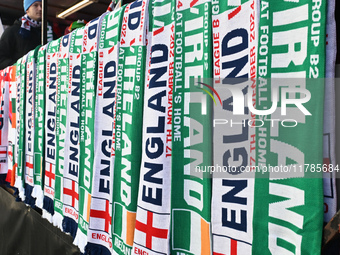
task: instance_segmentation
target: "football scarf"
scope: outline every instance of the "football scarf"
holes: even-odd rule
[[[97,86],[95,111],[94,148],[93,176],[90,218],[87,236],[88,242],[85,253],[96,255],[108,255],[112,253],[112,233],[111,229],[112,223],[112,199],[113,171],[114,155],[111,156],[111,151],[114,144],[113,128],[115,112],[115,105],[117,74],[118,63],[119,43],[121,24],[124,8],[120,8],[110,13],[103,18],[100,31],[98,50],[98,65]]]
[[[21,79],[21,66],[22,58],[21,58],[15,63],[16,69],[15,77],[16,89],[16,96],[15,100],[16,104],[16,121],[15,136],[14,153],[13,158],[14,156],[14,162],[16,162],[14,187],[18,189],[18,195],[20,192],[22,188],[23,190],[23,178],[22,174],[23,172],[18,169],[18,160],[19,156],[18,153],[19,145],[19,141],[18,139],[20,134],[20,130],[19,126],[20,122],[20,99]]]
[[[34,122],[35,122],[34,129],[34,159],[33,163],[34,173],[34,187],[32,193],[32,197],[36,197],[36,201],[35,205],[42,210],[43,206],[44,194],[43,195],[44,181],[43,177],[44,175],[44,170],[45,134],[45,108],[46,72],[46,52],[47,44],[39,48],[37,55],[37,68],[35,94],[35,107]]]
[[[214,50],[214,88],[222,101],[216,103],[214,110],[214,120],[223,120],[228,123],[214,125],[214,162],[215,170],[222,166],[235,170],[222,172],[218,171],[212,173],[212,221],[213,254],[251,254],[251,247],[253,235],[252,223],[253,219],[254,193],[254,174],[244,175],[243,168],[255,166],[255,147],[250,145],[255,136],[255,128],[248,125],[256,117],[248,112],[242,115],[233,115],[235,103],[233,103],[231,91],[228,87],[236,88],[243,94],[256,96],[256,78],[257,29],[256,15],[257,9],[256,0],[248,1],[236,1],[226,1],[217,3],[212,6],[213,14],[212,18]],[[238,124],[232,123],[246,123],[246,125]]]
[[[56,149],[56,108],[57,104],[58,68],[58,54],[60,46],[60,39],[48,43],[46,58],[46,80],[45,103],[46,106],[45,111],[45,159],[44,182],[44,194],[43,213],[43,217],[47,219],[52,223],[52,217],[54,213],[54,208],[55,180]]]
[[[17,67],[21,66],[17,70],[17,76],[16,74],[17,80],[17,111],[18,115],[17,122],[17,130],[16,134],[17,146],[17,158],[16,162],[18,162],[17,171],[17,176],[15,186],[18,190],[18,194],[19,198],[23,201],[25,200],[24,181],[25,181],[24,172],[24,164],[23,166],[24,159],[25,143],[24,145],[25,139],[25,131],[24,133],[25,127],[25,104],[26,72],[26,68],[27,54],[17,61]]]
[[[256,172],[254,204],[254,217],[253,226],[254,232],[252,253],[257,254],[320,254],[323,216],[323,194],[321,174],[322,160],[322,131],[324,90],[323,81],[325,70],[325,35],[326,1],[314,2],[305,0],[297,2],[277,1],[261,2],[259,7],[260,13],[257,72],[259,79],[257,87],[257,101],[258,123],[264,122],[256,131],[256,162],[262,172]],[[298,108],[295,103],[286,105],[285,99],[301,103]],[[275,119],[277,125],[272,124],[268,119]],[[281,96],[279,100],[276,96],[279,92]]]
[[[173,94],[172,139],[172,164],[171,197],[171,209],[172,217],[170,242],[171,246],[171,254],[210,254],[211,250],[210,224],[211,204],[211,179],[200,173],[195,173],[195,169],[200,166],[212,166],[212,138],[210,105],[208,100],[204,100],[204,90],[201,90],[203,78],[212,78],[212,64],[211,23],[211,2],[202,0],[196,1],[184,1],[176,0],[175,29],[175,62]]]
[[[162,2],[153,1],[149,5],[149,17],[148,44],[146,58],[147,62],[146,79],[144,99],[142,154],[142,160],[140,174],[137,210],[133,251],[137,253],[160,254],[158,253],[168,254],[170,249],[169,245],[171,191],[171,157],[172,99],[173,77],[174,55],[174,15],[175,1],[171,0],[162,1]]]
[[[80,101],[81,66],[81,56],[84,30],[84,26],[72,32],[69,51],[69,85],[67,105],[66,135],[65,140],[65,147],[64,149],[66,157],[64,159],[64,166],[65,164],[63,183],[63,213],[64,217],[63,222],[63,228],[64,232],[69,233],[74,237],[75,237],[78,226],[79,194],[78,188],[79,174],[79,160],[80,124]]]
[[[8,172],[8,159],[7,161],[8,153],[8,130],[9,108],[9,78],[10,80],[9,73],[9,67],[5,68],[7,69],[1,70],[0,81],[0,137],[0,167],[1,183],[6,179]]]
[[[8,67],[4,68],[6,69],[0,70],[0,92],[5,89],[6,86],[8,86]],[[6,145],[6,167],[1,167],[3,165],[0,163],[0,183],[2,185],[3,185],[7,176],[8,172],[8,166],[7,159],[8,155],[7,151],[8,149]],[[0,120],[3,120],[3,115],[0,111]],[[2,125],[2,129],[4,124],[3,121],[1,125],[1,121],[0,124],[0,129]],[[0,162],[1,162],[1,154],[0,152]],[[1,151],[3,150],[2,147],[0,147]],[[1,92],[1,97],[3,97],[2,94]],[[6,118],[6,122],[8,121]],[[1,143],[0,146],[2,146]],[[4,111],[3,113],[5,113]]]
[[[336,165],[335,142],[335,79],[334,81],[335,73],[336,47],[336,26],[334,13],[335,7],[335,0],[329,0],[327,3],[327,13],[326,36],[326,74],[324,108],[324,116],[323,157],[323,164],[329,168],[329,172],[323,172],[324,198],[324,221],[325,223],[329,222],[336,212],[337,206],[336,179],[335,171],[332,170]]]
[[[58,75],[57,102],[56,125],[56,159],[55,186],[54,207],[53,224],[61,229],[62,229],[63,213],[63,193],[62,195],[63,185],[64,161],[64,153],[66,130],[67,109],[68,87],[68,80],[69,75],[68,71],[69,61],[69,49],[70,35],[68,34],[61,38],[60,43],[60,47],[58,59]]]
[[[84,30],[83,43],[83,49],[81,57],[81,71],[80,116],[80,160],[79,164],[80,168],[79,175],[79,215],[78,228],[74,242],[80,249],[83,253],[87,242],[87,233],[89,221],[91,200],[92,186],[94,147],[94,140],[95,104],[97,80],[97,51],[99,30],[102,16],[87,23]]]
[[[117,84],[116,116],[115,131],[115,154],[114,173],[113,196],[113,248],[115,253],[122,254],[130,253],[132,249],[136,216],[138,187],[141,159],[142,137],[143,106],[146,42],[146,34],[148,11],[148,1],[139,0],[132,3],[126,7],[123,19],[120,42]]]
[[[16,96],[17,91],[16,76],[16,65],[12,65],[14,66],[8,67],[7,74],[8,74],[7,78],[9,83],[9,107],[8,130],[8,159],[7,157],[8,163],[8,172],[7,176],[6,181],[10,183],[11,186],[14,186],[15,180],[16,164],[14,156],[15,154],[15,146],[16,140],[15,136],[16,130]]]
[[[36,69],[36,52],[37,51],[33,50],[28,53],[26,69],[26,86],[25,93],[26,91],[25,112],[25,148],[25,161],[24,165],[25,179],[25,203],[31,206],[35,206],[35,200],[32,196],[32,194],[34,183],[33,165],[34,145],[34,114],[35,110],[34,108],[35,100],[35,95]]]

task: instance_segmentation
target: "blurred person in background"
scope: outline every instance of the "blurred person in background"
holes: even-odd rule
[[[42,9],[42,5],[41,0],[24,0],[24,9],[26,13],[20,20],[16,20],[13,25],[6,29],[2,35],[0,41],[0,70],[6,67],[14,64],[19,58],[23,56],[31,50],[35,49],[39,45],[41,45],[41,31]]]

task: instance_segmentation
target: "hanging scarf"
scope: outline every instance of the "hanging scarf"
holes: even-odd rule
[[[35,200],[32,196],[32,194],[34,183],[34,164],[33,160],[34,152],[34,132],[35,124],[34,126],[35,107],[34,109],[35,99],[34,101],[35,96],[34,91],[35,93],[36,71],[36,55],[37,51],[33,50],[28,53],[26,72],[26,85],[25,120],[25,161],[24,165],[25,173],[25,203],[31,206],[35,206]]]
[[[14,162],[16,162],[14,187],[17,188],[18,194],[19,194],[21,189],[23,189],[23,179],[22,172],[18,170],[18,156],[19,142],[18,137],[19,139],[20,130],[18,125],[20,124],[20,99],[21,79],[21,64],[22,58],[21,58],[15,63],[16,69],[15,77],[16,87],[16,96],[15,100],[16,104],[16,122],[15,137],[14,152],[13,159],[14,157]]]
[[[64,218],[62,223],[64,232],[72,234],[73,239],[76,235],[78,226],[79,210],[79,190],[78,186],[79,178],[79,162],[80,122],[80,117],[79,113],[80,109],[81,77],[81,60],[82,46],[84,31],[84,26],[72,32],[69,51],[69,87],[67,103],[67,118],[66,125],[65,150],[64,166],[65,164],[63,183],[63,212]]]
[[[235,168],[235,172],[223,172],[219,171],[213,172],[212,203],[212,227],[213,253],[220,254],[251,254],[253,234],[252,226],[254,201],[254,174],[246,175],[242,168],[255,166],[255,148],[251,142],[255,136],[255,128],[248,125],[255,116],[248,112],[241,115],[234,115],[233,111],[237,105],[231,99],[231,91],[225,87],[230,86],[238,89],[247,97],[251,95],[256,96],[256,72],[257,24],[256,20],[257,4],[255,0],[243,1],[241,5],[231,1],[225,1],[214,4],[212,8],[213,12],[212,20],[213,24],[214,58],[214,88],[222,100],[216,102],[214,109],[214,120],[226,120],[230,123],[215,125],[214,130],[214,166],[217,171],[222,166]],[[235,123],[246,123],[244,125]]]
[[[53,220],[53,224],[61,229],[62,229],[63,213],[63,193],[62,195],[63,185],[64,161],[64,152],[66,132],[67,106],[68,89],[69,65],[69,49],[70,35],[66,35],[60,39],[60,47],[58,59],[58,77],[57,100],[56,127],[56,162],[55,185],[54,210]]]
[[[175,31],[175,59],[172,131],[172,163],[171,206],[172,218],[170,242],[171,246],[171,254],[181,253],[186,254],[210,254],[211,248],[210,228],[211,208],[211,179],[204,176],[200,173],[194,173],[197,166],[210,166],[212,162],[212,134],[210,116],[211,105],[207,102],[201,100],[205,93],[200,88],[198,82],[203,82],[203,78],[212,78],[212,64],[211,24],[211,2],[206,0],[192,1],[182,1],[176,0]]]
[[[6,181],[10,183],[11,186],[14,186],[15,180],[16,164],[14,156],[15,154],[15,147],[16,139],[15,135],[16,131],[16,95],[17,91],[16,76],[16,64],[8,68],[8,72],[7,70],[8,75],[9,85],[9,109],[8,128],[9,126],[8,135],[8,172],[7,176]]]
[[[17,61],[17,86],[18,84],[17,91],[17,110],[18,116],[17,120],[16,143],[17,149],[16,158],[16,162],[18,162],[16,179],[15,186],[19,191],[18,197],[23,201],[25,200],[24,183],[25,179],[24,178],[24,159],[25,143],[24,145],[25,139],[25,116],[24,112],[25,108],[25,104],[26,72],[26,68],[27,54]]]
[[[323,220],[323,202],[322,173],[315,168],[322,165],[323,110],[324,90],[324,80],[314,78],[323,78],[325,74],[325,34],[326,4],[324,0],[315,4],[307,0],[297,2],[278,1],[260,2],[260,14],[257,72],[259,79],[257,90],[257,110],[268,110],[275,104],[272,95],[276,89],[291,100],[307,96],[309,91],[311,98],[302,105],[311,115],[304,113],[293,104],[288,105],[286,115],[280,113],[283,109],[280,99],[276,112],[264,115],[269,119],[275,119],[279,122],[275,126],[266,120],[256,131],[256,145],[257,165],[261,167],[261,172],[256,173],[255,185],[253,230],[255,230],[253,238],[253,254],[320,254]],[[284,89],[294,89],[299,92],[289,93],[282,93]],[[277,168],[268,174],[269,166]],[[287,171],[294,168],[297,171]],[[262,113],[257,120],[261,120]]]
[[[36,198],[35,205],[39,208],[43,209],[43,202],[44,196],[43,192],[44,184],[43,178],[44,174],[44,163],[45,139],[44,135],[45,125],[45,106],[46,68],[46,52],[47,44],[39,48],[37,55],[37,71],[36,78],[35,97],[34,132],[34,165],[33,163],[34,171],[34,187],[32,193],[32,197]]]
[[[133,252],[140,254],[144,253],[153,254],[166,254],[170,251],[169,240],[170,235],[171,187],[171,164],[172,98],[174,56],[174,16],[175,0],[168,0],[161,2],[150,2],[149,9],[149,17],[150,29],[148,32],[148,44],[146,58],[147,62],[146,73],[144,103],[143,133],[142,148],[142,160],[140,173],[138,199]]]
[[[94,150],[93,179],[90,218],[87,236],[88,244],[87,243],[85,254],[89,253],[95,255],[112,253],[112,234],[111,230],[112,222],[112,195],[113,171],[114,155],[111,156],[112,144],[114,147],[114,138],[113,131],[115,108],[116,87],[119,44],[121,22],[125,8],[121,8],[110,13],[103,18],[100,33],[98,55],[98,76],[95,111]]]
[[[92,187],[93,166],[94,152],[94,138],[95,106],[97,79],[97,58],[98,52],[97,52],[99,33],[98,28],[100,28],[103,15],[108,14],[106,13],[86,24],[84,31],[83,50],[81,57],[81,83],[80,120],[80,156],[79,187],[79,213],[78,230],[74,242],[80,249],[82,253],[85,251],[85,247],[87,243],[87,234],[90,215],[90,210]]]
[[[54,213],[54,202],[53,204],[55,193],[55,175],[56,171],[55,167],[56,161],[56,113],[57,95],[58,79],[57,80],[58,73],[58,54],[60,46],[60,39],[50,42],[47,48],[46,59],[46,82],[45,105],[46,105],[45,112],[45,160],[44,183],[44,196],[43,213],[43,217],[47,219],[52,223],[52,217]]]
[[[5,70],[1,70],[0,79],[0,170],[1,182],[4,182],[7,176],[8,172],[8,130],[9,106],[8,102],[9,96],[9,70],[8,66]]]
[[[19,34],[21,35],[25,38],[29,36],[30,35],[31,27],[38,28],[36,27],[41,27],[41,22],[36,21],[32,19],[26,14],[21,18],[22,25],[21,23],[21,29],[20,27]]]
[[[116,118],[115,129],[115,156],[114,173],[113,196],[113,248],[115,253],[124,254],[132,250],[135,226],[139,177],[141,160],[142,134],[143,106],[146,42],[146,32],[148,12],[148,1],[137,0],[126,7],[123,19],[120,43],[117,85]],[[135,23],[128,23],[128,20],[135,20]]]

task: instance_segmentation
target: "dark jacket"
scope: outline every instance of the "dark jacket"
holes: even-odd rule
[[[26,38],[19,34],[19,32],[21,25],[21,21],[16,20],[13,25],[7,28],[2,35],[0,42],[0,71],[6,67],[14,64],[19,58],[23,56],[31,50],[35,49],[39,45],[41,44],[41,28],[35,28],[31,27],[30,35]]]

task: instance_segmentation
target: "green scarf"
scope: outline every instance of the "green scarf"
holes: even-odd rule
[[[138,187],[141,161],[143,110],[146,40],[146,29],[148,1],[139,0],[130,4],[126,7],[123,19],[120,43],[117,85],[115,135],[115,157],[114,172],[113,195],[113,229],[112,238],[114,251],[119,254],[125,254],[131,252],[133,244],[137,205]],[[132,19],[137,19],[134,23],[127,21]]]
[[[94,148],[94,136],[95,104],[97,81],[97,55],[98,35],[101,22],[101,17],[99,17],[86,24],[84,31],[83,48],[81,59],[81,74],[80,113],[80,153],[79,164],[80,168],[79,175],[79,215],[78,228],[74,243],[79,247],[81,252],[84,253],[87,242],[87,234],[90,215],[90,210],[92,187]]]
[[[173,94],[172,139],[172,162],[171,207],[172,217],[170,241],[172,254],[210,254],[211,249],[210,228],[211,202],[211,179],[207,178],[202,174],[194,172],[197,166],[212,164],[212,137],[210,109],[209,100],[205,103],[202,99],[204,92],[198,82],[202,82],[204,78],[212,78],[211,34],[211,1],[184,1],[176,0],[175,29],[175,62]]]
[[[45,169],[44,194],[43,217],[47,219],[52,223],[52,217],[54,214],[54,207],[55,185],[56,161],[56,114],[57,98],[58,76],[58,54],[60,47],[60,39],[48,43],[47,51],[46,56],[47,57],[46,64],[46,82],[45,105],[46,105],[45,112]]]
[[[44,184],[44,166],[45,136],[45,104],[46,70],[46,51],[47,45],[46,45],[39,48],[37,55],[37,71],[35,93],[35,113],[34,146],[34,186],[32,196],[36,198],[36,206],[42,209],[43,205],[43,200],[44,196],[43,192]]]
[[[24,131],[25,119],[25,103],[26,73],[26,67],[27,55],[26,55],[17,61],[17,78],[18,76],[17,82],[18,88],[17,86],[18,91],[17,96],[17,111],[18,115],[17,122],[17,144],[18,148],[17,153],[17,160],[18,164],[17,169],[17,176],[15,186],[17,189],[18,187],[19,197],[21,200],[25,200],[24,187],[24,163],[25,135]]]
[[[139,186],[138,203],[135,230],[134,245],[133,249],[134,253],[166,253],[170,250],[169,242],[171,202],[171,154],[172,110],[173,75],[174,55],[174,18],[175,0],[167,0],[160,2],[153,1],[149,6],[149,18],[148,41],[146,58],[147,64],[145,84],[142,153],[142,159]]]
[[[34,110],[35,102],[34,98],[36,79],[36,59],[38,48],[37,50],[33,50],[28,53],[26,71],[26,86],[25,93],[26,91],[25,114],[25,161],[24,165],[25,173],[25,203],[32,206],[35,205],[35,200],[32,196],[32,194],[34,183],[34,146],[34,131],[35,127],[34,122],[35,108]]]
[[[94,152],[93,175],[91,205],[90,218],[87,236],[88,243],[86,247],[85,253],[96,254],[112,254],[112,206],[113,172],[114,156],[111,152],[114,147],[114,139],[113,135],[114,127],[115,105],[117,73],[120,31],[124,8],[121,8],[110,13],[103,18],[100,32],[98,54],[98,78],[96,98],[94,136]]]
[[[69,61],[69,49],[70,35],[66,35],[60,39],[60,47],[58,59],[58,77],[57,100],[56,125],[56,161],[55,184],[54,211],[53,220],[53,224],[61,229],[62,229],[63,211],[63,196],[62,192],[63,188],[64,160],[65,151],[64,149],[65,145],[67,110],[68,89]]]
[[[323,198],[322,175],[317,169],[323,163],[322,147],[323,129],[323,102],[324,90],[323,81],[316,79],[324,77],[325,69],[325,35],[326,5],[325,1],[313,2],[306,0],[297,2],[275,1],[261,2],[260,7],[258,66],[257,106],[258,110],[270,109],[274,100],[272,96],[274,89],[281,89],[281,95],[292,99],[303,97],[310,92],[311,98],[301,105],[312,115],[305,114],[293,104],[287,105],[287,114],[281,116],[279,112],[283,110],[281,98],[276,112],[265,117],[272,119],[279,119],[276,126],[265,120],[262,127],[257,128],[256,143],[257,165],[262,167],[262,173],[256,173],[254,208],[254,229],[253,254],[320,254],[323,217]],[[297,89],[303,93],[284,93],[282,89]],[[283,170],[275,171],[268,173],[270,166]],[[259,116],[259,121],[264,117]]]

